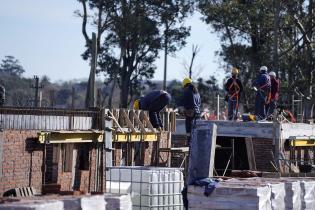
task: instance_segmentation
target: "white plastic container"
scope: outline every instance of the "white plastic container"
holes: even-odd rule
[[[184,209],[182,199],[181,193],[184,183],[183,175],[181,169],[175,168],[162,168],[152,167],[135,166],[131,167],[109,167],[106,173],[106,192],[111,193],[130,193],[131,195],[133,205],[133,209],[150,209],[154,210],[169,209],[180,210]]]

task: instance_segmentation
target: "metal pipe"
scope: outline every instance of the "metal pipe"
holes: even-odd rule
[[[220,102],[220,96],[218,93],[217,98],[217,120],[221,119],[219,118],[220,114],[219,115],[220,111],[220,106],[219,108]]]

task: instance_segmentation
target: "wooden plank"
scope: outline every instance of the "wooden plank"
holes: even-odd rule
[[[114,114],[112,113],[110,113],[112,112],[108,110],[108,114],[109,114],[113,121],[117,126],[122,133],[126,133],[124,131],[118,122],[118,120],[116,119]]]
[[[147,127],[153,132],[156,132],[149,119],[145,113],[143,112],[141,112],[143,118],[146,123]]]
[[[3,151],[4,138],[4,134],[1,130],[0,132],[0,179],[2,176],[2,169],[3,161],[2,163]],[[2,126],[1,123],[0,126]]]
[[[247,155],[248,159],[249,167],[250,170],[256,170],[256,166],[255,157],[253,145],[252,138],[245,138],[246,147],[247,151]]]
[[[104,133],[105,151],[106,155],[105,159],[106,159],[105,167],[106,165],[104,174],[105,173],[106,175],[106,167],[114,166],[113,165],[113,159],[112,161],[113,153],[113,142],[112,144],[113,138],[112,131],[107,130],[105,129]],[[114,121],[105,119],[104,123],[104,127],[106,128],[107,127],[111,128],[113,126],[113,122]]]
[[[136,132],[136,131],[132,123],[129,118],[129,117],[126,113],[124,109],[122,109],[121,108],[120,113],[124,119],[124,120],[126,123],[128,127],[132,132]]]
[[[63,159],[63,171],[66,172],[71,172],[72,170],[73,156],[73,152],[74,144],[64,144],[63,149],[63,154],[64,152]]]
[[[135,114],[133,110],[132,109],[133,117],[134,119],[139,126],[142,133],[145,133],[146,131],[145,127],[144,126],[136,113]]]
[[[190,151],[189,161],[188,180],[188,184],[191,184],[195,179],[211,177],[213,176],[214,163],[215,151],[217,132],[217,126],[213,123],[209,121],[199,121],[199,119],[196,123],[196,128],[192,132],[191,144]]]

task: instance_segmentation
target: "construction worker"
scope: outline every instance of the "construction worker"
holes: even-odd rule
[[[228,120],[237,120],[238,116],[238,109],[239,105],[240,95],[243,90],[243,86],[241,82],[237,77],[239,71],[238,69],[233,67],[231,71],[231,78],[228,79],[225,85],[225,90],[227,91],[228,111]]]
[[[0,107],[4,106],[5,100],[5,89],[1,84],[0,86]]]
[[[148,94],[141,98],[134,101],[134,109],[138,110],[139,109],[149,111],[149,115],[150,121],[153,127],[158,129],[159,131],[163,130],[163,124],[160,117],[160,111],[164,109],[166,106],[170,104],[171,99],[171,95],[165,91],[161,90],[155,90],[148,93]]]
[[[271,84],[270,101],[270,102],[267,107],[268,112],[268,116],[272,115],[277,107],[277,102],[279,98],[280,81],[276,78],[276,73],[272,71],[269,73]]]
[[[196,88],[191,79],[187,77],[183,80],[182,84],[184,89],[183,94],[181,100],[179,104],[179,110],[184,113],[186,119],[185,121],[185,125],[188,142],[188,146],[190,143],[190,139],[192,127],[195,120],[199,118],[200,116],[200,110],[201,102],[200,95],[197,88]]]
[[[261,66],[259,70],[260,72],[258,76],[254,82],[253,81],[254,90],[256,91],[255,106],[255,111],[256,119],[258,120],[262,120],[266,118],[266,107],[270,102],[270,88],[271,86],[270,77],[268,74],[268,68],[265,66]]]

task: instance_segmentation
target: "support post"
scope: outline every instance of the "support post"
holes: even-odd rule
[[[220,104],[220,96],[218,93],[217,98],[217,120],[221,119],[220,118],[220,109],[219,111],[220,107],[219,108]]]

